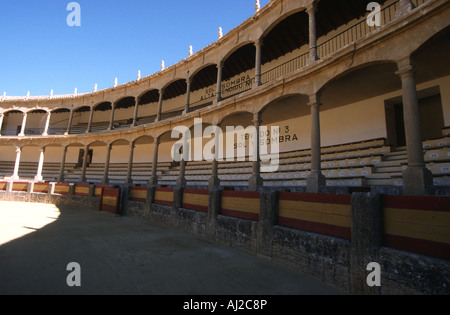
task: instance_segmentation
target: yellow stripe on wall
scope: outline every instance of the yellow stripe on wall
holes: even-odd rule
[[[116,206],[117,204],[117,202],[118,198],[116,197],[103,196],[102,199],[102,204],[105,205],[112,206]]]
[[[145,190],[135,190],[131,189],[130,194],[131,198],[135,198],[146,199],[147,197],[147,191]]]
[[[386,234],[401,236],[438,242],[443,243],[450,244],[450,212],[429,211],[406,209],[385,208],[383,212],[384,226],[384,230]]]
[[[308,221],[344,227],[351,227],[351,206],[349,205],[319,203],[287,200],[279,200],[279,216],[286,218]]]
[[[232,210],[250,213],[259,214],[260,210],[260,199],[252,198],[229,197],[223,197],[222,200],[222,207],[223,209]]]
[[[184,194],[183,195],[183,203],[191,204],[192,205],[197,205],[201,206],[208,207],[209,203],[209,195],[192,194],[186,193]]]
[[[89,187],[76,187],[75,189],[75,193],[78,194],[89,194]]]
[[[173,201],[173,192],[157,191],[156,191],[155,195],[155,199],[163,201]]]
[[[13,183],[13,185],[12,189],[15,190],[22,190],[27,189],[28,185],[28,183]]]
[[[55,192],[64,192],[68,193],[69,191],[69,186],[56,186],[55,188]]]

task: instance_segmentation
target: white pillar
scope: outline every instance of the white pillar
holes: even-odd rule
[[[65,134],[65,135],[69,135],[71,130],[73,118],[74,111],[72,109],[70,112],[69,119],[67,127]]]
[[[139,99],[137,96],[135,99],[135,106],[134,110],[133,119],[132,127],[137,125],[138,113],[139,107],[138,109],[139,105]]]
[[[51,117],[51,112],[48,112],[47,115],[46,121],[43,134],[42,135],[42,136],[46,136],[48,135],[48,131]]]
[[[17,147],[16,150],[16,158],[15,163],[14,170],[12,178],[14,180],[18,180],[19,178],[19,174],[18,176],[20,161],[22,149],[21,147]]]
[[[61,161],[60,169],[58,178],[58,182],[61,183],[63,182],[64,178],[64,174],[65,164],[68,147],[66,145],[63,149],[63,151]]]
[[[0,135],[1,137],[1,132],[3,123],[4,115],[3,113],[0,113]]]
[[[27,113],[23,113],[23,118],[22,123],[21,130],[19,134],[19,136],[25,136],[25,132],[27,117]]]
[[[44,159],[45,148],[41,148],[40,151],[40,156],[39,160],[37,173],[35,177],[35,180],[38,181],[42,181],[43,179],[42,174]]]

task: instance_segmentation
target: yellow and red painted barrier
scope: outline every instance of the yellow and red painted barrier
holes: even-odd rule
[[[130,187],[129,198],[129,200],[134,201],[142,202],[146,202],[147,198],[147,187],[136,186],[134,187]]]
[[[33,192],[36,193],[48,193],[49,189],[49,183],[35,183],[33,188]]]
[[[111,187],[108,185],[96,185],[94,191],[94,196],[97,197],[101,197],[103,192],[103,189]]]
[[[208,212],[209,198],[209,190],[193,189],[184,189],[183,192],[182,207],[186,209],[195,210],[203,212]]]
[[[0,191],[6,191],[7,189],[7,182],[0,182]]]
[[[384,195],[383,200],[384,244],[385,246],[397,249],[403,250],[450,260],[450,197],[446,196],[392,196]]]
[[[58,183],[56,183],[54,187],[54,193],[56,194],[65,195],[69,195],[69,190],[70,184]]]
[[[102,211],[106,211],[111,212],[116,214],[119,212],[120,198],[120,188],[102,188],[101,204],[100,209]]]
[[[81,196],[88,196],[89,194],[89,187],[91,186],[87,185],[77,184],[75,186],[75,190],[74,195]]]
[[[15,192],[27,192],[29,183],[27,182],[14,182],[12,185],[12,191]]]
[[[222,191],[221,208],[221,214],[227,216],[257,221],[259,220],[260,206],[260,192],[238,191]]]
[[[171,206],[173,205],[173,198],[174,190],[173,188],[157,187],[156,189],[155,187],[155,192],[154,203],[162,205],[166,205]]]
[[[351,195],[306,194],[304,193],[293,193],[288,192],[279,194],[279,206],[278,225],[333,236],[347,239],[351,239]]]

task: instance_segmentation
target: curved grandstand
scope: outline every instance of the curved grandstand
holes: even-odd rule
[[[214,43],[176,64],[150,76],[104,90],[76,95],[11,97],[4,95],[0,100],[1,152],[0,176],[7,178],[81,183],[146,184],[175,186],[178,177],[186,178],[187,186],[199,187],[207,186],[211,174],[217,174],[221,185],[247,189],[252,174],[261,178],[251,189],[262,187],[307,188],[310,192],[318,191],[322,186],[355,187],[389,186],[404,187],[405,193],[423,194],[430,185],[450,185],[449,128],[450,124],[449,63],[446,53],[450,47],[448,28],[448,4],[444,1],[414,1],[413,9],[409,10],[409,1],[382,1],[381,26],[368,26],[366,1],[346,1],[338,11],[336,1],[323,0],[316,4],[309,1],[272,1],[253,16]],[[217,171],[212,170],[213,163],[199,161],[188,163],[184,169],[171,161],[170,149],[175,141],[169,134],[176,125],[193,126],[193,118],[202,117],[204,128],[209,125],[245,127],[256,123],[269,126],[281,126],[280,135],[268,135],[268,141],[278,141],[280,145],[280,167],[276,173],[256,174],[250,162],[218,162]]]
[[[450,185],[450,3],[446,0],[380,0],[379,26],[374,24],[365,0],[273,0],[247,20],[214,43],[174,65],[152,75],[106,89],[84,94],[16,97],[4,95],[0,99],[0,198],[7,200],[44,201],[58,204],[73,202],[159,221],[287,264],[352,292],[361,293],[423,292],[449,294],[449,196]],[[383,261],[383,289],[365,287],[367,262]],[[197,149],[182,152],[185,158],[176,163],[171,155],[180,137],[172,138],[172,131],[185,128],[190,136],[187,142]],[[280,150],[267,151],[256,145],[256,157],[251,156],[252,143],[277,144]],[[239,126],[265,130],[254,134],[235,134],[228,130]],[[268,156],[279,164],[275,171],[264,172]],[[231,159],[220,155],[232,141]],[[213,139],[209,129],[225,131]],[[205,159],[202,153],[209,151],[216,159]]]

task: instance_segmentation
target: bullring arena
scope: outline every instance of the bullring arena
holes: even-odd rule
[[[450,76],[450,3],[445,0],[381,0],[380,26],[369,24],[368,1],[352,0],[338,2],[330,0],[272,0],[244,22],[208,46],[160,72],[102,90],[79,94],[17,97],[4,94],[0,99],[0,200],[77,206],[137,217],[191,233],[212,241],[269,259],[351,293],[366,294],[450,294]],[[366,266],[373,261],[381,265],[381,286],[368,286]],[[183,129],[189,137],[183,144],[181,161],[174,160],[173,155],[180,137],[171,135],[174,129]],[[257,131],[244,133],[228,131],[238,126]],[[276,170],[265,171],[268,161],[276,163]],[[214,157],[205,160],[205,151]]]

